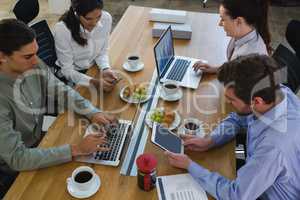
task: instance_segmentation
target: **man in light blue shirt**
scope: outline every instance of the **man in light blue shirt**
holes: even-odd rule
[[[217,199],[228,200],[254,200],[258,198],[265,200],[300,200],[300,174],[298,173],[300,165],[300,102],[297,96],[292,93],[290,89],[279,84],[274,75],[278,67],[271,57],[259,55],[249,55],[224,64],[221,68],[218,74],[218,79],[226,86],[225,95],[227,100],[237,111],[237,113],[232,113],[220,123],[218,127],[206,138],[198,138],[194,136],[183,137],[184,143],[188,149],[193,150],[204,151],[223,144],[233,139],[238,131],[242,128],[247,128],[247,157],[246,164],[238,170],[237,176],[235,180],[230,180],[215,172],[211,172],[194,162],[185,155],[176,154],[166,151],[170,164],[176,167],[187,169],[196,181],[210,194]]]

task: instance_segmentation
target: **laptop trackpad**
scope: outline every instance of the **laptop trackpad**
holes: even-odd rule
[[[181,84],[180,85],[184,87],[187,87],[195,89],[198,87],[202,74],[201,72],[195,72],[192,67],[192,64],[188,69],[183,79]]]

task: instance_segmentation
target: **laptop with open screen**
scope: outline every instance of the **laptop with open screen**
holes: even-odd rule
[[[158,74],[159,78],[162,83],[168,80],[172,80],[178,82],[179,86],[196,89],[198,86],[201,79],[202,73],[200,72],[194,72],[192,67],[198,60],[194,58],[185,57],[181,56],[175,56],[171,26],[169,26],[165,32],[161,36],[154,48],[154,53]]]

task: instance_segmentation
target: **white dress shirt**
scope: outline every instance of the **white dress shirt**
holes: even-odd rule
[[[268,54],[265,43],[259,34],[256,30],[254,30],[249,33],[243,37],[237,40],[233,39],[231,39],[228,45],[227,52],[227,58],[229,61],[234,59],[240,56],[242,56],[254,53],[265,55],[269,55]]]
[[[91,32],[87,31],[80,25],[81,34],[87,39],[87,45],[83,46],[79,45],[72,37],[70,30],[68,29],[63,21],[58,22],[54,27],[54,32],[55,46],[57,55],[57,59],[56,64],[61,67],[61,71],[64,76],[69,80],[76,84],[88,86],[89,82],[92,77],[77,71],[84,70],[89,68],[96,63],[100,70],[101,69],[110,68],[109,62],[108,51],[109,36],[111,31],[112,22],[112,18],[110,14],[106,11],[102,11],[102,15],[100,20]]]

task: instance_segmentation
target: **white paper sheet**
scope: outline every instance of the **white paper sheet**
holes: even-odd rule
[[[43,132],[47,132],[49,128],[53,123],[56,119],[56,117],[47,115],[44,115],[43,119],[42,130]]]
[[[156,185],[159,199],[160,200],[206,200],[208,199],[206,194],[202,187],[192,178],[190,174],[181,174],[177,175],[163,176],[157,177]]]

